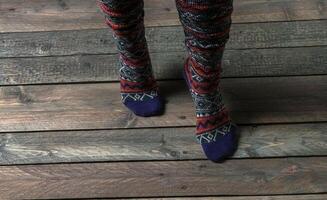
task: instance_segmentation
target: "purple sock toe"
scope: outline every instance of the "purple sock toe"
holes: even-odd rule
[[[238,127],[236,125],[232,124],[230,130],[224,135],[220,134],[216,136],[215,141],[205,142],[201,143],[204,152],[208,159],[215,162],[219,162],[223,161],[226,157],[232,156],[235,152],[237,148],[238,138],[237,131]]]
[[[127,107],[137,115],[139,116],[146,117],[158,115],[162,114],[163,110],[163,101],[161,97],[160,96],[156,96],[156,97],[142,101],[125,100],[124,105]]]

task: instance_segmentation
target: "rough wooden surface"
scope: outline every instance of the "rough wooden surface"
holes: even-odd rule
[[[0,88],[0,132],[17,131],[90,129],[146,127],[187,126],[195,124],[195,116],[193,108],[193,102],[183,81],[167,81],[159,83],[167,102],[165,115],[148,118],[136,117],[121,104],[118,83],[55,85],[9,86]],[[245,124],[254,123],[318,122],[327,120],[327,76],[302,76],[298,77],[237,78],[223,79],[222,84],[224,99],[232,114],[233,119],[238,123]]]
[[[141,129],[108,130],[72,131],[42,132],[16,133],[8,133],[0,135],[0,165],[25,164],[48,163],[79,162],[116,161],[149,160],[172,160],[195,159],[205,159],[200,145],[196,142],[194,137],[195,127],[181,128]],[[251,126],[241,126],[241,135],[238,149],[233,158],[239,158],[281,157],[292,156],[327,156],[327,135],[324,133],[327,129],[327,123],[309,123],[307,124],[267,125]]]
[[[135,197],[180,196],[227,195],[257,195],[290,194],[323,193],[327,192],[327,157],[308,157],[306,158],[247,159],[227,161],[223,164],[218,164],[207,161],[181,161],[159,162],[128,162],[80,164],[34,165],[12,166],[0,166],[0,192],[3,198],[15,199],[20,198],[31,199],[76,198]]]
[[[65,56],[43,57],[19,58],[6,58],[0,59],[0,85],[25,84],[59,83],[117,81],[119,76],[118,73],[118,55],[85,55]],[[327,47],[300,47],[298,48],[278,48],[258,49],[228,50],[224,53],[222,77],[242,77],[265,76],[315,75],[327,74]],[[153,69],[158,80],[175,79],[181,79],[182,69],[186,53],[184,52],[171,52],[153,53],[151,54]]]
[[[111,31],[108,29],[99,29],[95,30],[61,31],[48,32],[22,33],[5,33],[1,34],[0,51],[0,57],[21,57],[69,55],[82,54],[108,54],[117,52],[113,40]],[[316,46],[327,46],[327,20],[317,20],[315,21],[279,22],[271,23],[263,23],[235,24],[232,29],[230,39],[227,45],[227,49],[271,48],[276,47],[293,47]],[[180,26],[171,26],[167,27],[146,28],[146,35],[148,42],[150,52],[169,52],[184,51],[184,34]]]
[[[95,0],[60,0],[56,1],[40,0],[24,0],[22,4],[22,0],[0,0],[0,32],[20,32],[39,31],[62,30],[73,30],[102,28],[106,27],[102,14],[96,5]],[[326,0],[276,0],[272,1],[260,0],[234,0],[234,4],[233,23],[261,22],[282,21],[306,20],[323,19],[327,19],[326,10]],[[145,0],[145,22],[146,26],[164,26],[179,25],[179,22],[174,0]]]
[[[0,0],[0,199],[61,199],[150,198],[162,199],[237,200],[325,200],[327,192],[327,74],[326,48],[327,44],[327,0],[234,0],[233,27],[225,55],[222,85],[224,98],[235,122],[241,125],[241,137],[238,150],[233,158],[222,164],[215,164],[206,160],[194,137],[195,121],[193,104],[183,81],[175,81],[170,79],[179,79],[185,54],[184,37],[176,12],[174,0],[145,0],[145,14],[146,34],[157,79],[164,80],[159,83],[167,101],[166,114],[160,117],[144,118],[136,117],[121,104],[118,83],[92,83],[118,80],[116,51],[111,35],[94,0]],[[57,84],[74,82],[79,84]]]
[[[310,195],[306,194],[308,195],[286,195],[266,196],[251,196],[227,197],[181,197],[177,198],[173,197],[169,198],[139,198],[135,199],[133,198],[129,198],[127,199],[140,200],[184,200],[188,199],[197,200],[325,200],[327,199],[327,195],[326,194],[322,194]],[[128,200],[126,199],[119,199],[122,200]]]

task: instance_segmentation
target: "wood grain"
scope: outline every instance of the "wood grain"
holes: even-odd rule
[[[36,0],[24,0],[24,4],[21,0],[0,0],[0,32],[20,32],[41,31],[64,30],[97,29],[106,27],[102,14],[96,5],[95,0],[62,0],[58,1]],[[326,10],[326,0],[277,0],[273,1],[259,0],[234,0],[234,12],[232,17],[234,23],[262,22],[283,21],[308,20],[327,19]],[[174,0],[145,0],[145,26],[166,26],[179,25],[179,22]]]
[[[193,104],[190,96],[183,81],[165,81],[159,83],[167,102],[165,115],[149,118],[136,117],[121,104],[119,92],[119,84],[115,83],[50,85],[10,86],[0,88],[0,132],[50,130],[125,128],[184,126],[194,125],[195,119]],[[297,77],[239,78],[222,79],[222,84],[224,100],[231,111],[235,121],[242,124],[301,122],[312,122],[327,121],[327,76],[301,76]]]
[[[176,127],[174,128],[105,130],[40,132],[8,133],[0,134],[0,165],[26,164],[49,163],[80,162],[117,161],[150,160],[173,160],[196,159],[206,159],[200,146],[194,139],[195,127]],[[327,123],[309,123],[307,124],[262,125],[248,126],[241,126],[241,135],[238,149],[232,158],[251,158],[274,157],[299,156],[327,156],[327,136],[324,131],[327,130]]]
[[[327,157],[309,157],[305,158],[250,159],[230,160],[221,165],[207,161],[137,162],[74,164],[40,165],[0,166],[0,192],[3,198],[14,199],[22,198],[27,199],[81,198],[136,197],[179,196],[244,195],[302,194],[309,193],[322,193],[327,192]]]
[[[118,72],[118,55],[105,54],[107,55],[84,55],[66,56],[44,57],[18,58],[6,58],[0,59],[0,85],[27,84],[58,83],[89,82],[117,81],[119,77]],[[327,47],[322,47],[277,48],[261,49],[228,50],[224,52],[222,77],[246,77],[269,76],[317,75],[327,74]],[[151,55],[154,74],[158,80],[177,79],[181,79],[182,68],[186,54],[185,52],[164,52],[160,53],[152,53]]]
[[[224,164],[216,164],[206,160],[194,137],[195,121],[193,104],[183,81],[171,80],[181,78],[181,67],[185,58],[184,35],[177,15],[174,0],[145,0],[145,17],[146,33],[156,76],[160,81],[160,88],[166,99],[166,113],[161,116],[148,118],[136,117],[121,104],[118,83],[106,83],[110,81],[117,81],[117,53],[112,37],[94,0],[58,0],[54,1],[40,0],[0,0],[0,199],[75,199],[136,198],[217,200],[327,200],[327,137],[325,133],[327,128],[327,0],[235,0],[231,36],[225,53],[222,85],[224,98],[235,122],[241,125],[241,136],[238,152]]]
[[[96,30],[61,31],[47,32],[19,33],[5,33],[1,34],[0,45],[0,57],[23,57],[46,56],[74,55],[79,54],[113,54],[117,52],[112,36],[112,32],[108,29],[98,29]],[[235,24],[231,31],[230,39],[225,48],[229,49],[271,48],[284,47],[327,46],[327,20],[317,20],[315,21],[283,22],[267,23]],[[146,29],[146,35],[150,52],[170,52],[185,51],[184,42],[184,34],[181,26],[171,26],[167,27],[151,27]]]

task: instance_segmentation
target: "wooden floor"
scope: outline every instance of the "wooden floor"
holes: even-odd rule
[[[234,156],[221,165],[206,160],[194,137],[195,116],[191,98],[181,77],[182,64],[186,54],[183,44],[183,34],[173,0],[145,0],[146,32],[155,73],[167,102],[165,114],[159,117],[145,118],[137,117],[120,104],[116,50],[109,30],[104,23],[102,15],[93,0],[0,0],[0,199],[91,199],[122,198],[222,200],[327,200],[327,0],[234,0],[233,26],[230,40],[225,51],[222,85],[224,98],[232,113],[232,118],[241,126],[242,132],[239,148]]]

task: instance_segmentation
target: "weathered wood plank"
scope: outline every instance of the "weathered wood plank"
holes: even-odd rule
[[[115,128],[184,126],[194,125],[195,119],[192,100],[183,81],[167,81],[159,83],[167,102],[165,115],[149,118],[135,117],[121,103],[118,83],[81,84],[18,86],[8,86],[0,88],[0,132],[50,130],[92,129]],[[230,110],[235,121],[242,124],[249,123],[311,122],[322,121],[327,121],[327,76],[301,76],[297,77],[239,78],[222,79],[222,85],[225,101]]]
[[[0,57],[16,57],[70,55],[81,54],[108,54],[117,52],[112,36],[112,32],[108,29],[98,29],[96,30],[62,31],[48,32],[20,33],[8,33],[0,34]],[[327,20],[318,20],[316,21],[282,22],[268,23],[235,24],[232,29],[230,39],[227,45],[226,49],[272,48],[273,47],[292,47],[315,46],[327,46]],[[150,52],[169,52],[184,51],[184,34],[180,26],[175,26],[171,27],[146,28],[146,35],[149,45]]]
[[[81,82],[91,82],[114,81],[118,80],[118,62],[117,55],[82,55],[70,56],[48,57],[16,58],[6,58],[0,59],[0,85],[25,84],[58,83]],[[315,75],[327,74],[327,47],[307,47],[303,48],[284,48],[262,49],[228,50],[224,53],[222,77],[242,77],[265,76]],[[163,52],[161,53],[151,53],[153,68],[157,80],[174,79],[181,79],[181,72],[186,53],[184,52]]]
[[[109,130],[81,131],[36,132],[22,133],[12,133],[0,134],[0,165],[25,164],[50,163],[79,162],[118,161],[145,160],[172,160],[195,159],[206,159],[199,144],[197,144],[194,138],[195,127],[184,128],[179,128],[143,129]],[[327,123],[310,123],[308,124],[268,125],[250,126],[241,126],[241,136],[238,149],[233,158],[241,158],[277,157],[292,156],[327,156],[327,136],[325,132],[327,129]]]
[[[305,158],[252,159],[230,160],[221,165],[207,161],[139,162],[76,164],[40,165],[0,166],[0,192],[3,198],[14,199],[23,199],[86,198],[129,197],[183,196],[226,195],[257,195],[290,194],[321,193],[327,192],[327,157],[309,157]]]
[[[187,199],[198,200],[325,200],[327,199],[327,195],[325,194],[315,194],[313,195],[288,195],[268,196],[238,196],[230,197],[232,196],[220,197],[181,197],[177,198],[173,197],[161,198],[138,198],[133,200],[183,200]],[[127,198],[130,199],[134,199],[132,198]]]
[[[23,5],[21,0],[0,0],[0,32],[18,32],[41,31],[64,30],[96,29],[105,27],[102,14],[96,5],[95,0],[64,0],[58,1],[36,0],[25,0]],[[285,21],[304,20],[327,19],[326,10],[326,0],[276,0],[272,1],[260,0],[235,0],[234,4],[233,23],[239,23],[258,22]],[[174,0],[145,0],[145,22],[146,26],[164,26],[179,25],[179,22]]]

